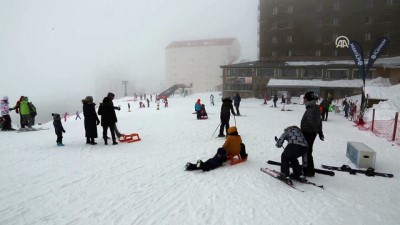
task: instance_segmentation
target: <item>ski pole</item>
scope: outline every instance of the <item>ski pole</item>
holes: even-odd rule
[[[212,135],[211,139],[213,137],[218,128],[221,124],[221,122],[220,122]]]
[[[234,114],[234,117],[235,127],[237,127],[236,124],[236,119]]]

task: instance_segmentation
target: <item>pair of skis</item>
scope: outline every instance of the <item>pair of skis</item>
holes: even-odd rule
[[[284,178],[280,172],[267,168],[260,168],[261,171],[267,174],[284,183],[290,187],[301,192],[305,192],[305,191],[297,187],[290,179],[286,178]],[[311,185],[318,187],[322,189],[324,189],[323,185],[318,185],[314,183],[307,180],[303,180],[298,182]]]
[[[333,176],[336,174],[333,171],[320,169],[315,168],[315,170],[314,168],[315,173],[326,175]],[[280,166],[281,164],[280,162],[272,161],[273,160],[268,160],[267,163],[272,165],[276,165]]]
[[[394,175],[389,173],[385,173],[377,172],[372,168],[368,168],[367,170],[353,169],[347,165],[344,165],[340,167],[324,165],[322,165],[322,168],[339,171],[345,172],[349,172],[350,174],[354,175],[358,173],[364,174],[367,176],[380,176],[390,178],[394,177]]]

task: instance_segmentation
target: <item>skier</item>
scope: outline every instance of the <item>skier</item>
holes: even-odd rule
[[[147,103],[149,109],[150,106],[150,102],[148,98],[146,99]],[[150,94],[150,96],[151,96],[151,95]]]
[[[227,135],[228,133],[229,123],[230,117],[230,113],[232,113],[235,117],[235,113],[233,108],[232,101],[229,97],[222,99],[222,103],[220,115],[220,120],[221,122],[220,129],[218,137],[225,137],[224,132],[224,127],[226,130]]]
[[[210,101],[213,106],[214,106],[214,96],[212,93],[210,96]]]
[[[308,144],[307,156],[307,160],[306,164],[303,164],[303,171],[305,176],[311,177],[315,175],[313,158],[312,154],[313,150],[313,144],[318,133],[320,140],[324,141],[324,137],[322,129],[322,122],[320,114],[319,108],[316,104],[318,97],[313,91],[307,91],[304,96],[304,102],[306,109],[301,120],[301,130]]]
[[[62,140],[63,138],[62,133],[65,133],[65,131],[62,125],[61,120],[60,114],[56,113],[52,113],[51,115],[53,116],[53,125],[55,129],[55,132],[57,136],[57,138],[56,143],[57,141],[57,146],[64,146],[63,142],[62,144]]]
[[[320,105],[322,106],[322,120],[323,120],[327,121],[329,109],[329,107],[331,103],[326,97],[324,100],[323,99]]]
[[[64,122],[68,121],[67,120],[67,118],[69,115],[66,111],[64,114]]]
[[[305,164],[307,157],[307,153],[308,145],[306,140],[299,127],[295,126],[291,126],[284,129],[284,132],[277,141],[275,145],[279,148],[282,147],[285,140],[288,142],[281,156],[281,175],[284,176],[280,178],[287,180],[290,179],[301,180],[305,179],[301,177],[302,173],[302,169],[298,162],[297,158],[302,157],[303,161],[303,164]],[[289,167],[292,167],[293,171],[293,174],[289,174]]]
[[[79,119],[77,118],[81,119],[80,115],[78,114],[80,114],[79,111],[76,111],[76,116],[75,120]]]

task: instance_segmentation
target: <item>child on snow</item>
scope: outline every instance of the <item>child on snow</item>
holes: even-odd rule
[[[282,178],[288,180],[291,178],[297,180],[301,180],[302,170],[297,159],[298,157],[302,157],[303,161],[303,166],[307,165],[307,153],[308,145],[306,140],[300,128],[296,126],[291,126],[284,129],[284,132],[277,141],[276,144],[277,147],[282,147],[285,140],[288,142],[287,146],[285,147],[283,152],[281,155],[281,168]],[[294,173],[289,175],[289,167],[292,167]]]
[[[222,147],[223,148],[218,148],[216,155],[212,158],[209,159],[205,162],[198,160],[196,165],[189,162],[186,165],[186,170],[190,171],[193,170],[199,170],[208,171],[220,167],[223,163],[227,161],[228,157],[233,156],[240,155],[242,159],[247,159],[247,154],[245,149],[245,145],[242,142],[240,135],[238,135],[237,128],[233,126],[228,129],[228,135],[226,140]]]
[[[61,120],[60,114],[54,113],[50,114],[53,116],[53,123],[55,130],[55,132],[57,136],[57,141],[56,139],[57,145],[58,146],[64,146],[64,144],[62,142],[62,137],[63,139],[62,133],[65,133],[65,131],[62,125]]]

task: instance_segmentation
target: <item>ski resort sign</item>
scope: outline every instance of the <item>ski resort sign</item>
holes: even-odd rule
[[[349,39],[345,36],[340,36],[336,38],[335,42],[336,48],[349,48]]]

